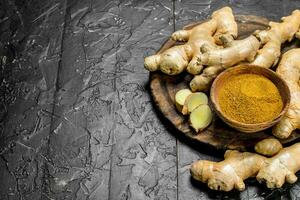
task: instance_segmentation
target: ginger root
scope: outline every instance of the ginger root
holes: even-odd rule
[[[183,109],[183,107],[187,98],[191,93],[192,95],[192,92],[188,89],[182,89],[178,91],[175,95],[175,105],[178,111],[182,113]]]
[[[283,17],[281,23],[271,22],[269,24],[271,29],[260,31],[255,31],[254,36],[258,38],[263,47],[257,51],[255,51],[256,54],[255,58],[249,57],[251,59],[245,59],[252,64],[268,68],[276,64],[281,53],[281,44],[287,41],[291,41],[295,35],[300,39],[300,29],[299,31],[300,23],[300,11],[295,9],[290,16]],[[208,65],[208,67],[204,69],[202,74],[195,76],[190,85],[192,91],[203,91],[207,90],[212,83],[214,79],[219,74],[234,63],[237,63],[243,59],[240,60],[236,58],[239,54],[237,50],[232,50],[231,55],[222,56],[217,54],[218,53],[227,50],[228,52],[228,48],[221,49],[217,50],[211,50],[204,45],[200,48],[204,51],[208,51],[210,53],[205,53],[200,56],[199,63],[203,65]],[[220,38],[225,46],[234,46],[237,41],[233,41],[223,36],[220,37]],[[241,45],[235,48],[241,51],[247,47]]]
[[[200,55],[198,59],[199,62],[204,65],[219,65],[225,68],[228,67],[245,60],[250,62],[250,61],[254,60],[257,51],[260,45],[260,43],[256,37],[252,35],[251,35],[245,39],[233,41],[228,44],[227,43],[227,48],[213,50],[209,50],[206,52]]]
[[[256,144],[254,148],[256,152],[262,155],[267,156],[272,156],[278,153],[283,147],[279,140],[278,140],[274,138],[267,138],[262,140],[257,143]]]
[[[191,113],[189,117],[189,121],[190,125],[197,133],[205,128],[211,123],[212,119],[212,112],[209,106],[205,104],[203,104],[194,109]]]
[[[205,69],[201,75],[196,75],[190,83],[190,87],[192,91],[202,91],[207,89],[210,85],[215,77],[225,69],[235,64],[245,60],[250,62],[253,60],[260,45],[260,43],[257,38],[252,35],[242,40],[238,40],[227,43],[227,48],[208,51],[202,54],[200,56],[198,60],[202,65],[207,65],[211,66]],[[206,51],[206,47],[205,50]]]
[[[232,9],[229,7],[225,7],[221,9],[220,8],[219,12],[214,12],[212,15],[212,19],[213,17],[216,21],[217,19],[217,27],[218,25],[215,35],[214,33],[214,37],[216,44],[221,45],[223,44],[223,40],[230,41],[229,42],[236,38],[237,38],[238,33],[238,29],[237,24],[235,21],[234,14],[233,16]],[[225,39],[222,40],[222,37],[223,38]]]
[[[221,66],[209,66],[204,69],[201,75],[197,75],[191,80],[190,85],[191,90],[196,91],[207,91],[215,78],[223,71],[225,70],[225,68]]]
[[[237,25],[234,19],[231,8],[225,7],[221,9],[216,11],[212,15],[212,19],[199,25],[195,27],[190,30],[181,30],[177,31],[172,34],[172,39],[176,41],[187,41],[184,45],[180,45],[172,47],[160,54],[150,56],[145,58],[144,63],[145,68],[150,71],[155,71],[160,70],[164,73],[171,75],[175,75],[180,73],[186,69],[192,74],[196,74],[200,73],[203,67],[197,60],[201,53],[200,48],[204,43],[206,47],[210,49],[214,49],[221,48],[215,42],[213,35],[215,32],[217,33],[216,38],[223,36],[229,40],[234,40],[230,37],[236,37],[237,33]]]
[[[182,112],[185,115],[191,113],[193,110],[199,106],[204,104],[208,104],[208,98],[206,94],[201,92],[196,92],[198,93],[193,93],[188,96],[185,102],[183,107]]]
[[[295,35],[296,38],[300,39],[300,27],[299,29]]]
[[[257,65],[263,67],[268,68],[275,65],[277,62],[281,53],[281,44],[287,41],[291,41],[296,33],[299,29],[300,25],[300,11],[295,9],[290,16],[282,17],[282,23],[270,22],[269,24],[270,28],[269,30],[257,31],[255,32],[255,36],[260,39],[261,43],[265,45],[262,48],[258,50],[258,53],[255,59],[251,64]]]
[[[277,188],[281,188],[285,181],[291,184],[296,182],[297,178],[295,174],[299,169],[300,171],[300,161],[299,157],[300,153],[300,143],[297,143],[280,151],[278,154],[271,158],[265,160],[265,164],[264,165],[259,171],[256,177],[259,182],[262,183],[266,183],[267,187],[271,189]]]
[[[289,147],[283,149],[273,157],[267,158],[258,154],[247,152],[241,152],[229,150],[225,151],[224,160],[220,162],[215,162],[204,160],[197,161],[192,164],[190,169],[192,177],[197,180],[208,184],[208,187],[214,190],[231,191],[229,190],[236,189],[240,191],[245,190],[245,185],[243,181],[248,178],[256,176],[257,180],[261,183],[266,183],[267,187],[271,189],[283,187],[282,186],[286,180],[289,183],[294,183],[298,180],[295,174],[300,168],[300,159],[298,159],[300,152],[300,143],[297,143]]]
[[[300,128],[300,88],[299,84],[300,72],[300,58],[299,60],[300,52],[300,48],[294,49],[288,51],[284,53],[276,71],[276,73],[282,77],[286,82],[289,88],[291,95],[291,101],[288,109],[286,113],[278,124],[274,127],[272,132],[275,137],[281,138],[285,138],[289,137],[293,130]]]
[[[243,180],[256,175],[264,163],[265,157],[254,153],[246,152],[241,153],[235,150],[226,150],[224,157],[226,159],[220,162],[215,162],[204,160],[197,161],[192,164],[190,170],[191,174],[193,178],[204,183],[207,183],[209,188],[213,190],[230,191],[233,189],[238,189],[236,190],[242,191],[246,188]]]

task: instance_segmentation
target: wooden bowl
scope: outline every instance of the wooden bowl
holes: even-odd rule
[[[240,66],[233,67],[228,69],[223,72],[215,79],[213,83],[210,91],[210,95],[213,107],[218,116],[227,124],[235,129],[243,132],[250,133],[257,132],[268,128],[278,123],[288,109],[290,102],[290,92],[288,87],[284,80],[279,77],[276,73],[271,70],[257,66],[253,65],[238,65]],[[267,78],[273,82],[278,89],[282,98],[283,102],[283,108],[276,118],[272,120],[260,123],[252,124],[248,124],[233,120],[225,115],[220,108],[218,100],[218,95],[221,88],[225,81],[238,74],[256,74],[261,75]]]

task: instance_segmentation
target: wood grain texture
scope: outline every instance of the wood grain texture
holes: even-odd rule
[[[174,105],[174,97],[177,91],[184,88],[188,88],[189,81],[193,77],[185,72],[178,76],[169,76],[158,72],[150,73],[150,85],[153,98],[158,108],[163,114],[180,132],[193,139],[220,149],[235,149],[244,151],[247,150],[252,150],[254,144],[260,140],[268,137],[272,134],[270,129],[263,131],[250,134],[240,132],[231,128],[227,125],[214,114],[214,118],[212,124],[206,129],[199,133],[195,133],[188,123],[188,119],[182,115],[178,113]],[[261,30],[268,27],[268,20],[265,18],[248,15],[237,15],[236,20],[238,24],[239,38],[245,38],[256,30]],[[174,45],[179,44],[170,39],[164,44],[158,52],[158,54]],[[300,135],[293,133],[289,138],[281,141],[284,144],[298,139]],[[202,22],[197,22],[184,27],[184,29],[189,29]]]

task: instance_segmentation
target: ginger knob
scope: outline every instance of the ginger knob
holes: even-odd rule
[[[254,148],[256,152],[262,155],[268,156],[272,156],[278,153],[283,147],[279,140],[278,140],[274,138],[268,138],[260,141],[256,144]]]

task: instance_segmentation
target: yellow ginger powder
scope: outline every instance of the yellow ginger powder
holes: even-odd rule
[[[282,99],[278,90],[274,83],[265,77],[260,75],[254,74],[239,74],[228,79],[220,89],[219,94],[219,103],[222,111],[224,112],[226,116],[232,119],[243,123],[250,124],[265,122],[274,119],[281,111],[283,107]]]

